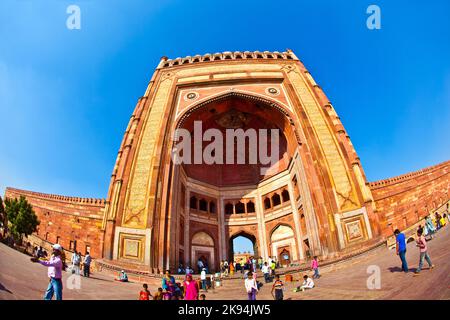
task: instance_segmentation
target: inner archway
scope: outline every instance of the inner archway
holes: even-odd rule
[[[211,260],[207,263],[218,268],[220,260],[233,261],[236,252],[257,258],[268,255],[268,243],[258,243],[262,248],[257,248],[258,230],[258,216],[264,214],[257,191],[265,184],[265,190],[275,184],[278,175],[283,178],[284,190],[279,189],[280,205],[276,208],[284,210],[280,200],[285,202],[293,196],[282,192],[286,189],[293,166],[291,165],[298,148],[298,141],[292,118],[279,106],[274,103],[247,95],[228,95],[193,107],[180,116],[174,135],[172,165],[168,178],[174,189],[187,190],[183,197],[176,197],[175,191],[172,195],[175,204],[172,209],[178,219],[185,222],[181,224],[172,224],[173,229],[183,226],[183,230],[177,229],[177,239],[187,239],[198,230],[206,230],[214,241],[214,247],[209,250],[211,256],[215,257],[214,261],[206,255],[205,246],[200,250],[193,251],[193,243],[180,242],[172,254],[178,258],[177,263],[182,260],[189,264],[195,265],[198,259]],[[211,155],[222,154],[222,161],[206,161],[205,154],[208,149]],[[218,139],[224,139],[219,148],[210,146]],[[252,162],[251,156],[258,154],[256,162]],[[239,230],[255,230],[248,234],[244,231],[235,232]],[[261,161],[262,153],[266,158],[266,162]],[[214,135],[207,136],[208,132],[214,131]],[[230,130],[234,133],[229,140]],[[267,135],[261,138],[261,131]],[[244,247],[235,243],[241,241]],[[245,161],[239,162],[240,155]],[[231,144],[231,159],[229,156]],[[200,154],[200,160],[196,155]]]
[[[230,237],[229,242],[229,246],[228,261],[233,261],[239,264],[244,258],[245,262],[249,257],[259,257],[258,246],[257,247],[256,237],[252,235],[245,232],[240,232]]]

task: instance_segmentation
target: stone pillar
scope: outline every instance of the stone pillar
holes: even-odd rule
[[[268,245],[266,232],[264,218],[264,212],[262,204],[262,197],[260,193],[258,192],[256,200],[256,211],[258,226],[258,237],[260,245],[260,253],[264,260],[267,261],[269,257],[268,249]]]
[[[225,229],[225,220],[223,202],[223,197],[219,197],[218,199],[217,197],[217,204],[216,208],[218,217],[218,227],[219,249],[219,261],[224,260],[228,260],[226,246],[227,248],[226,243],[227,239]]]
[[[295,234],[297,241],[297,246],[298,256],[300,260],[304,259],[303,241],[301,231],[299,215],[297,208],[297,205],[295,197],[295,193],[293,188],[291,179],[289,179],[288,184],[288,189],[291,206],[292,212],[294,219],[295,230]]]
[[[189,265],[192,268],[190,257],[190,248],[191,244],[190,243],[189,230],[189,226],[190,204],[190,188],[186,186],[186,190],[185,195],[186,199],[185,200],[184,231],[184,256],[185,264]]]

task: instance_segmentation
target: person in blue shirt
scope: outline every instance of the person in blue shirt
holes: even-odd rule
[[[408,267],[406,259],[406,242],[405,235],[402,233],[397,229],[393,232],[396,238],[396,252],[399,256],[401,260],[402,264],[402,269],[406,274],[408,271]]]

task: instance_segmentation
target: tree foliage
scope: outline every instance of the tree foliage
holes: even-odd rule
[[[5,227],[6,227],[5,223],[6,221],[6,213],[4,207],[3,201],[0,195],[0,226]]]
[[[8,199],[10,198],[5,199],[5,210],[9,225],[9,230],[16,240],[21,240],[23,236],[27,236],[31,234],[36,231],[39,224],[40,223],[32,207],[23,195],[18,199]]]

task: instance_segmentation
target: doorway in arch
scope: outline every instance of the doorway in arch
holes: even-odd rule
[[[234,235],[229,239],[229,250],[228,257],[229,261],[234,261],[240,263],[242,259],[246,260],[250,257],[258,257],[259,255],[256,239],[256,237],[252,235],[245,232],[241,232]]]

